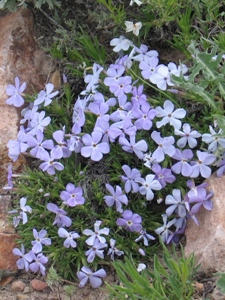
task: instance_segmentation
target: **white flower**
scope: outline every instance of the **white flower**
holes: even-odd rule
[[[131,6],[135,3],[139,6],[143,3],[139,0],[131,0],[129,5]]]
[[[133,46],[133,43],[129,40],[124,37],[125,36],[120,36],[119,38],[115,38],[111,40],[110,45],[112,46],[116,46],[113,49],[114,52],[119,52],[120,50],[124,50],[124,51],[128,50],[130,46]]]
[[[145,269],[146,269],[146,265],[142,263],[141,262],[138,266],[137,271],[140,272]]]
[[[186,114],[186,111],[182,108],[176,109],[174,112],[174,105],[170,100],[166,100],[164,103],[164,109],[160,108],[162,107],[156,107],[155,109],[157,118],[158,117],[163,117],[163,119],[159,122],[156,123],[157,128],[159,128],[167,124],[168,123],[173,126],[174,126],[174,128],[178,130],[180,129],[182,124],[180,120],[177,120],[184,118]]]
[[[153,194],[152,190],[161,190],[162,188],[162,187],[158,180],[155,179],[155,175],[151,174],[150,174],[146,176],[146,179],[141,178],[137,178],[135,181],[143,185],[139,188],[139,193],[142,195],[146,195],[146,197],[147,201],[152,200],[154,197],[154,192]]]
[[[109,228],[105,228],[101,229],[99,228],[102,222],[103,221],[96,221],[94,224],[94,231],[93,231],[89,229],[85,229],[83,232],[84,235],[90,236],[86,241],[86,242],[89,246],[93,246],[95,242],[96,239],[98,239],[100,243],[105,243],[106,241],[106,239],[105,238],[101,236],[101,234],[108,235],[109,233]]]
[[[202,141],[203,141],[209,145],[208,147],[208,151],[211,152],[215,152],[217,150],[218,146],[218,144],[223,148],[225,148],[225,139],[218,136],[216,136],[222,133],[222,129],[219,130],[218,133],[211,127],[213,126],[209,126],[210,134],[208,133],[203,134],[202,137]]]
[[[126,32],[130,32],[133,31],[134,35],[138,36],[139,34],[139,30],[141,29],[142,25],[142,23],[140,22],[135,23],[135,25],[133,22],[129,21],[125,21],[126,31]]]

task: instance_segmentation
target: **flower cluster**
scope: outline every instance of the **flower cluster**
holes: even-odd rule
[[[95,218],[91,217],[94,229],[72,227],[74,220],[69,216],[86,206],[85,214],[89,212],[90,199],[86,200],[86,196],[82,187],[68,181],[62,191],[62,185],[56,194],[44,208],[51,217],[54,213],[53,224],[57,226],[57,235],[63,239],[63,248],[77,248],[86,235],[84,255],[88,264],[110,255],[111,259],[125,253],[114,246],[119,242],[114,238],[118,232],[133,238],[134,248],[142,255],[155,237],[148,232],[148,220],[141,213],[141,209],[148,211],[148,203],[161,197],[168,207],[163,215],[163,225],[155,229],[155,233],[160,236],[165,243],[176,242],[184,232],[188,219],[192,219],[198,224],[196,214],[201,207],[211,211],[213,192],[207,190],[207,183],[199,184],[198,178],[204,179],[209,177],[214,167],[220,177],[225,171],[225,139],[217,136],[221,129],[209,127],[210,133],[201,133],[185,120],[187,113],[184,108],[176,108],[173,100],[167,99],[160,105],[154,106],[144,92],[144,86],[127,73],[134,63],[138,65],[142,77],[164,91],[173,86],[172,75],[178,76],[186,74],[188,70],[185,65],[176,66],[172,61],[167,65],[159,64],[158,51],[150,50],[146,45],[136,46],[126,38],[121,36],[112,40],[113,51],[119,52],[119,58],[106,69],[96,63],[90,68],[92,72],[83,76],[87,88],[81,92],[72,108],[73,111],[71,125],[67,127],[60,123],[62,127],[52,132],[51,138],[46,138],[46,128],[52,121],[43,108],[53,105],[54,98],[58,93],[52,84],[47,84],[45,90],[40,92],[34,102],[23,110],[20,130],[16,141],[12,140],[8,141],[9,157],[15,162],[21,153],[28,153],[40,162],[39,167],[48,177],[54,175],[57,181],[57,170],[64,174],[64,162],[76,153],[86,161],[99,162],[110,157],[115,146],[118,154],[123,153],[126,160],[119,161],[120,172],[115,185],[113,180],[105,183],[101,205],[101,209],[105,215],[116,216],[112,228],[100,228],[102,224],[113,224],[112,220],[98,218],[98,212],[94,212]],[[45,237],[47,233],[44,229],[38,233],[34,228],[33,232],[35,240],[32,244],[32,250],[26,254],[24,248],[14,250],[14,254],[22,257],[17,264],[20,269],[45,272],[44,264],[49,260],[42,254],[42,245],[51,245],[50,239]],[[94,288],[100,286],[107,273],[102,269],[94,273],[84,265],[77,274],[82,288],[89,280]],[[8,86],[9,103],[20,107],[25,85],[20,88],[18,77],[15,88]],[[20,199],[20,212],[14,221],[15,226],[22,220],[26,225],[28,215],[32,210],[26,203],[26,197]],[[181,189],[173,188],[180,179],[187,184]],[[130,1],[134,3],[140,5],[142,1]],[[143,250],[138,245],[145,247]],[[32,262],[36,261],[35,267]]]

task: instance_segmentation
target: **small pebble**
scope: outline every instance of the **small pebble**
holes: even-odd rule
[[[31,297],[26,295],[20,294],[19,294],[16,296],[16,300],[32,300],[29,298]]]
[[[32,291],[30,287],[28,286],[26,286],[23,292],[23,294],[31,293]]]
[[[34,290],[38,291],[42,291],[48,287],[48,285],[44,282],[40,280],[36,279],[34,279],[31,281],[31,285]]]
[[[13,282],[11,286],[12,291],[17,292],[23,292],[26,286],[26,285],[23,281],[19,280],[17,280]]]

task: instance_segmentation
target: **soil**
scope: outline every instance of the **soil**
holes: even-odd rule
[[[100,8],[93,0],[66,0],[63,4],[62,10],[50,11],[47,6],[39,10],[30,7],[33,12],[37,34],[37,40],[42,48],[47,49],[51,46],[57,36],[56,30],[61,30],[68,27],[64,20],[59,18],[62,12],[67,12],[64,16],[65,19],[74,19],[77,26],[81,24],[87,33],[93,36],[97,36],[102,44],[109,49],[109,42],[113,37],[113,25],[102,23],[97,18]],[[58,287],[48,288],[41,292],[34,291],[30,285],[30,281],[35,278],[45,281],[45,277],[36,276],[22,272],[16,276],[5,278],[0,282],[0,300],[32,300],[41,299],[46,300],[105,300],[110,299],[109,293],[105,285],[98,289],[94,289],[89,286],[80,289],[76,282],[74,295],[70,297],[65,293],[63,283]],[[177,50],[170,47],[166,40],[170,40],[173,32],[170,28],[166,28],[163,33],[155,31],[144,43],[150,45],[150,48],[159,51],[162,62],[167,63],[171,61],[179,64],[179,61],[185,61],[185,56]],[[196,292],[193,299],[201,299],[220,300],[225,299],[215,287],[215,277],[211,274],[205,274],[199,273],[196,279]],[[12,281],[20,280],[26,284],[26,292],[16,292],[12,291]],[[62,72],[67,62],[63,62],[59,60],[55,60],[56,70]],[[106,277],[105,281],[112,285],[117,283],[115,276],[111,274]],[[82,79],[75,83],[76,89],[75,94],[79,94],[82,89]],[[77,62],[72,62],[75,67]],[[46,55],[49,55],[48,51],[46,49]],[[57,73],[51,74],[57,77]],[[2,12],[0,17],[6,13]],[[125,33],[121,31],[121,35]]]

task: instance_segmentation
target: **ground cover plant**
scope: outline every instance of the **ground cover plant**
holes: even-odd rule
[[[187,64],[161,63],[158,51],[139,41],[140,32],[147,34],[149,27],[143,22],[133,22],[126,20],[125,27],[131,33],[115,36],[110,42],[109,46],[113,55],[109,55],[103,50],[99,51],[94,48],[98,40],[91,39],[83,30],[79,36],[80,46],[84,49],[84,63],[77,71],[69,66],[68,76],[84,76],[84,88],[76,97],[65,73],[63,76],[63,88],[57,91],[50,82],[34,95],[26,95],[26,84],[16,77],[15,82],[6,87],[6,92],[9,97],[5,103],[19,107],[27,101],[27,107],[21,111],[21,125],[17,140],[10,140],[8,144],[9,155],[14,163],[21,154],[32,158],[32,165],[21,174],[13,174],[13,165],[8,166],[8,188],[12,193],[16,191],[17,198],[14,209],[9,212],[21,238],[21,249],[15,248],[13,252],[19,257],[17,264],[19,268],[46,275],[46,266],[52,264],[58,275],[70,280],[79,279],[81,288],[90,280],[91,286],[95,288],[100,286],[112,261],[125,258],[128,265],[131,255],[135,262],[151,259],[159,236],[165,244],[177,243],[184,232],[188,218],[198,225],[196,214],[200,209],[212,210],[213,191],[207,191],[207,184],[202,181],[216,171],[218,176],[222,176],[224,169],[224,145],[225,147],[223,112],[224,85],[223,80],[223,60],[224,54],[217,40],[207,40],[203,46],[199,46],[200,41],[190,43],[187,50],[191,59]],[[190,297],[193,262],[186,269],[191,275],[184,279],[185,290],[181,298]],[[153,278],[160,269],[157,285],[166,274],[161,267],[157,269],[158,263],[155,257],[154,275],[148,272],[147,276]],[[97,1],[108,7],[116,23],[114,11],[123,11],[123,6],[116,10],[113,1]],[[122,263],[112,263],[118,273],[125,267]],[[57,45],[52,48],[53,54],[64,52]],[[151,1],[143,8],[142,14],[152,5]],[[138,5],[142,1],[130,1],[132,5]],[[178,262],[179,266],[190,261],[183,258],[183,262]],[[165,261],[169,262],[165,248]],[[83,58],[80,53],[80,64]]]

